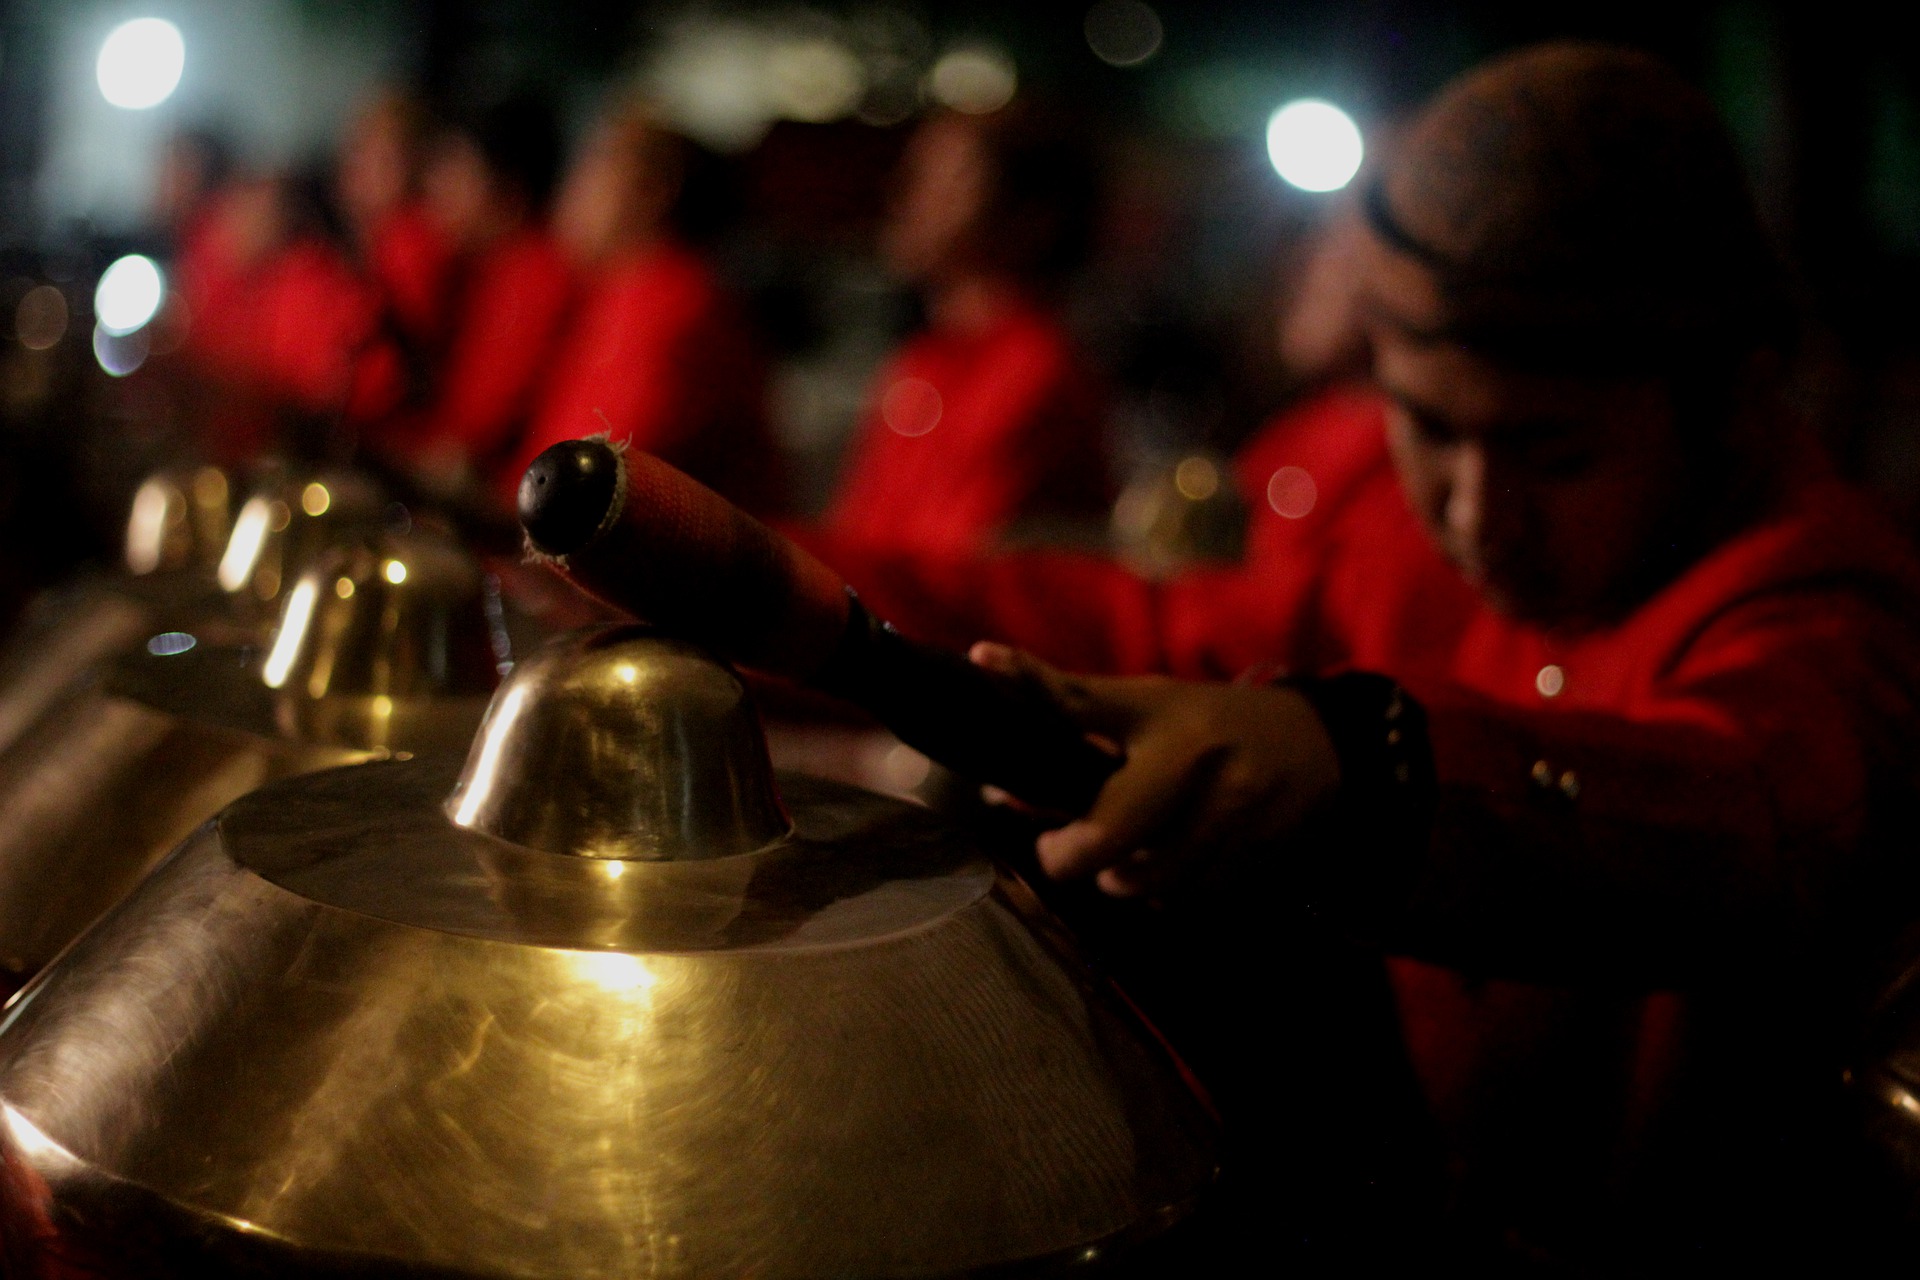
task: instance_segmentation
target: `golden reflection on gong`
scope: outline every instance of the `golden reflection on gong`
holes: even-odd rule
[[[263,670],[263,680],[268,687],[278,689],[285,684],[295,660],[305,640],[318,595],[314,580],[302,579],[289,597],[278,634]]]
[[[252,574],[265,542],[273,516],[272,505],[267,498],[256,496],[249,499],[243,506],[217,571],[219,585],[228,592],[237,592],[245,586]]]

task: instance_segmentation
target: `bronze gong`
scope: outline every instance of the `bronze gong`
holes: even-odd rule
[[[419,758],[320,773],[267,786],[227,808],[19,996],[0,1035],[0,1134],[10,1140],[17,1194],[4,1226],[34,1256],[116,1275],[600,1278],[1031,1275],[1105,1267],[1182,1217],[1215,1175],[1216,1129],[1177,1061],[1014,880],[928,810],[833,783],[772,773],[753,710],[734,674],[689,646],[622,626],[569,635],[522,662],[498,692],[463,767]]]

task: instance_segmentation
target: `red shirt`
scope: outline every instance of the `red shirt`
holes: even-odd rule
[[[271,250],[258,262],[244,262],[234,251],[229,232],[216,217],[195,228],[184,240],[176,271],[188,321],[180,357],[207,381],[208,398],[196,418],[205,455],[227,463],[242,463],[268,445],[282,408],[325,417],[350,409],[358,396],[363,364],[378,335],[379,297],[334,245],[315,237],[301,237]]]
[[[209,199],[183,228],[173,266],[172,284],[186,310],[187,327],[182,349],[187,360],[211,366],[230,360],[243,344],[248,327],[244,301],[246,270],[233,248],[220,196]]]
[[[987,545],[1018,519],[1055,514],[1103,514],[1109,496],[1099,396],[1056,320],[1030,308],[1011,308],[978,333],[927,332],[907,343],[890,361],[874,384],[873,400],[855,436],[837,495],[822,521],[835,538],[941,551],[967,551]]]
[[[557,244],[544,229],[530,227],[511,233],[456,269],[449,310],[450,330],[428,403],[377,430],[384,442],[427,462],[455,453],[485,468],[515,446],[549,365],[573,294],[573,276]]]
[[[1237,473],[1256,514],[1247,564],[1150,584],[1107,562],[1064,554],[942,559],[824,546],[878,614],[956,645],[984,635],[1023,645],[1072,668],[1223,677],[1265,663],[1310,673],[1356,667],[1396,676],[1426,705],[1440,787],[1425,894],[1393,944],[1389,966],[1412,1063],[1473,1184],[1502,1188],[1504,1224],[1527,1237],[1531,1211],[1577,1220],[1574,1233],[1604,1233],[1621,1191],[1664,1177],[1673,1196],[1733,1196],[1728,1187],[1777,1180],[1815,1092],[1839,1079],[1832,1025],[1844,1012],[1844,979],[1890,932],[1881,912],[1899,910],[1920,713],[1920,567],[1865,498],[1816,469],[1797,479],[1770,512],[1708,553],[1620,623],[1582,635],[1553,634],[1494,613],[1434,549],[1404,499],[1385,452],[1380,404],[1364,393],[1338,392],[1278,420],[1243,453]]]
[[[439,338],[448,319],[448,288],[455,263],[451,244],[418,204],[402,206],[381,219],[373,229],[366,248],[368,272],[403,336],[417,344],[432,344]]]
[[[664,242],[606,265],[589,280],[582,303],[566,331],[538,401],[530,431],[499,475],[500,487],[512,493],[532,458],[556,442],[603,433],[663,458],[750,509],[765,511],[777,505],[781,467],[765,421],[765,370],[747,330],[710,268],[689,249]]]
[[[378,296],[334,245],[312,238],[295,241],[264,266],[254,297],[252,357],[255,369],[269,387],[309,412],[324,413],[343,410],[353,381],[355,363],[377,335]]]
[[[318,413],[341,408],[346,395],[353,362],[373,336],[379,298],[334,246],[316,237],[301,237],[274,249],[258,262],[240,261],[229,242],[230,236],[217,214],[198,221],[184,237],[176,269],[180,291],[189,315],[183,354],[209,374]]]

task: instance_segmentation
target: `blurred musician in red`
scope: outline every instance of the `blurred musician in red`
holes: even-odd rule
[[[899,350],[880,373],[823,526],[831,536],[861,542],[962,552],[988,545],[1018,521],[1102,514],[1109,496],[1102,438],[1103,398],[1060,323],[1050,294],[1089,240],[1097,184],[1087,146],[1056,123],[1018,106],[986,116],[939,114],[922,125],[910,142],[880,243],[889,266],[925,292],[929,327]]]
[[[197,404],[201,450],[212,460],[240,463],[270,445],[286,414],[326,417],[340,412],[353,392],[358,357],[375,334],[376,297],[344,253],[325,198],[307,175],[291,173],[243,178],[218,191],[184,243],[177,270],[186,317],[180,357],[208,392]]]
[[[1300,975],[1277,963],[1296,934],[1336,921],[1384,956],[1393,1026],[1444,1167],[1443,1218],[1420,1248],[1447,1234],[1480,1265],[1637,1274],[1706,1262],[1840,1256],[1829,1213],[1847,1196],[1835,1134],[1846,1029],[1874,963],[1912,904],[1910,843],[1920,702],[1920,567],[1864,497],[1835,478],[1781,392],[1792,310],[1725,130],[1703,97],[1654,61],[1602,47],[1549,45],[1494,62],[1445,90],[1365,191],[1359,295],[1379,394],[1326,398],[1270,428],[1248,470],[1266,506],[1249,565],[1151,585],[1109,564],[1058,554],[979,558],[837,553],[869,604],[913,631],[1022,644],[1079,670],[1257,677],[1234,685],[1141,676],[1071,676],[1001,644],[976,647],[976,661],[1030,678],[1128,756],[1089,814],[1040,838],[1045,869],[1165,904],[1170,1021],[1187,1023],[1247,1165],[1304,1148],[1360,1161],[1393,1112],[1391,1070],[1334,1099],[1341,1072],[1301,1073],[1362,1031],[1357,1005],[1300,996]],[[1304,1118],[1333,1111],[1316,1148]],[[1289,1188],[1311,1195],[1316,1167]]]
[[[177,276],[201,252],[221,196],[232,180],[235,166],[232,148],[224,137],[211,129],[193,128],[182,130],[168,140],[161,159],[154,200],[155,218],[167,241],[167,257]]]
[[[539,98],[516,96],[495,104],[442,136],[428,162],[423,184],[425,210],[452,255],[439,340],[424,387],[416,388],[413,403],[365,429],[364,440],[375,452],[400,459],[424,482],[451,491],[498,466],[515,448],[552,354],[574,290],[571,269],[547,225],[546,214],[561,164],[559,130],[550,108]]]
[[[406,93],[391,91],[374,96],[354,119],[343,142],[335,177],[335,193],[351,245],[363,271],[376,287],[389,335],[420,352],[437,343],[446,320],[446,295],[454,248],[428,211],[421,193],[421,175],[433,129],[426,108]]]
[[[740,312],[695,246],[718,198],[718,161],[638,108],[613,111],[595,130],[567,175],[556,205],[555,232],[584,278],[580,305],[567,325],[536,402],[530,428],[509,463],[498,470],[496,487],[510,495],[531,458],[556,441],[602,431],[669,461],[749,509],[764,513],[779,510],[782,493],[780,456],[767,428],[765,365]]]

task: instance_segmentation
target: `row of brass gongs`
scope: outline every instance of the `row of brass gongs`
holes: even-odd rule
[[[134,500],[124,575],[88,580],[41,601],[0,659],[0,965],[18,992],[0,1023],[0,1273],[27,1276],[816,1277],[1050,1273],[1120,1266],[1187,1213],[1215,1176],[1215,1127],[1167,1052],[1015,881],[927,811],[822,780],[775,774],[740,680],[696,649],[629,627],[570,632],[513,662],[508,633],[537,630],[500,603],[476,563],[444,538],[390,532],[377,488],[359,477],[275,475],[232,510],[226,476],[207,470],[155,476]],[[1890,994],[1859,1082],[1873,1136],[1912,1186],[1920,1179],[1920,979]]]
[[[135,499],[125,576],[91,581],[43,602],[0,664],[0,963],[21,987],[0,1024],[0,1258],[10,1275],[611,1277],[1029,1275],[1118,1265],[1185,1215],[1215,1176],[1215,1125],[1169,1053],[1020,885],[930,812],[839,784],[775,772],[741,681],[698,649],[628,626],[572,631],[512,660],[506,634],[523,632],[470,558],[445,539],[389,532],[375,486],[354,477],[276,476],[229,511],[225,477],[207,471],[158,476]]]

